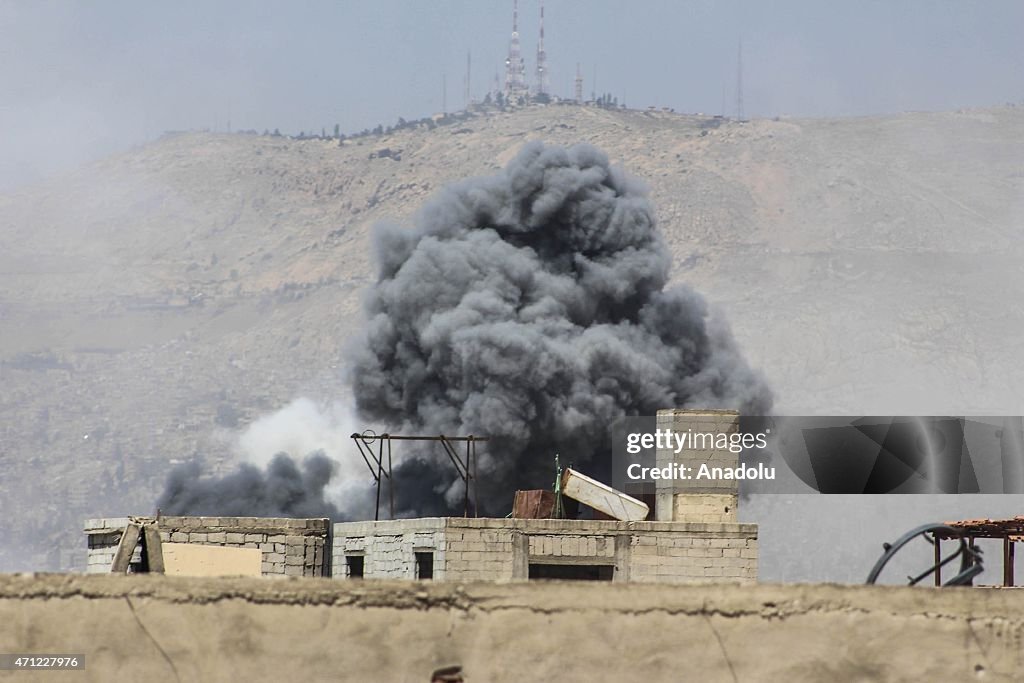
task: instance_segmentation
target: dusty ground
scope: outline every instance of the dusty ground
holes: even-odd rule
[[[77,681],[145,680],[150,681],[361,681],[426,683],[432,668],[450,663],[464,665],[468,682],[539,681],[882,681],[954,680],[1019,681],[1024,675],[1024,592],[1017,590],[762,585],[743,587],[717,585],[671,586],[562,583],[477,584],[349,583],[326,580],[231,580],[51,575],[0,576],[0,640],[5,651],[85,653],[87,664],[84,674],[61,674]],[[56,675],[0,674],[0,680],[56,680]]]

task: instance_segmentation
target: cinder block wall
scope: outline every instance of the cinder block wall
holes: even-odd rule
[[[678,521],[705,523],[719,523],[736,522],[737,516],[738,494],[679,493],[672,497],[672,519]]]
[[[262,553],[262,575],[267,576],[330,576],[329,520],[240,517],[190,517],[173,516],[159,518],[158,526],[162,542],[189,543],[240,548],[259,548]],[[117,545],[129,521],[151,523],[157,521],[149,516],[132,518],[90,519],[85,524],[88,546],[87,573],[109,573]],[[131,563],[138,565],[141,561],[140,551],[137,547]]]
[[[738,581],[742,583],[754,583],[757,579],[758,551],[756,525],[744,524],[686,523],[687,533],[665,530],[666,526],[675,526],[679,524],[652,523],[651,533],[632,535],[628,580],[636,582],[654,582],[683,583],[697,581]]]
[[[335,578],[350,578],[349,557],[363,557],[363,570],[365,578],[415,579],[415,555],[417,551],[434,553],[434,579],[444,579],[446,570],[445,522],[444,518],[418,518],[388,522],[359,522],[339,523],[334,526],[333,556],[332,561]]]
[[[334,526],[333,561],[335,578],[350,578],[349,557],[363,557],[364,578],[416,579],[415,552],[433,552],[433,579],[455,581],[492,580],[509,580],[517,577],[513,547],[516,531],[507,520],[447,518],[419,518],[415,519],[339,523]]]
[[[526,578],[528,568],[524,560],[528,537],[523,534],[521,526],[508,524],[512,520],[480,518],[476,519],[458,518],[447,518],[445,531],[446,565],[445,579],[461,581],[504,581]]]
[[[734,479],[658,480],[656,486],[655,520],[707,523],[720,523],[737,522],[738,481]],[[728,410],[702,410],[668,409],[657,411],[656,425],[658,429],[670,429],[675,433],[725,434],[729,436],[738,432],[739,413]],[[687,467],[691,476],[696,476],[701,466],[731,468],[737,468],[739,457],[727,448],[708,447],[707,442],[698,444],[703,447],[682,449],[678,454],[671,448],[657,449],[656,458],[658,468],[674,463]]]
[[[84,527],[87,538],[87,560],[86,573],[109,573],[113,562],[117,547],[124,531],[129,522],[129,518],[110,518],[108,519],[94,519],[86,520]],[[137,546],[131,560],[131,567],[137,567],[141,562],[141,548]]]
[[[588,520],[427,518],[421,519],[342,523],[334,525],[334,578],[350,578],[346,570],[349,556],[362,556],[365,578],[415,578],[415,551],[434,551],[434,580],[459,581],[500,581],[528,579],[530,564],[601,565],[613,567],[612,581],[683,583],[699,581],[756,582],[758,560],[757,525],[728,523],[632,522]]]

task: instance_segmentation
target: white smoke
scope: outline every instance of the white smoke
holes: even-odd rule
[[[311,453],[320,451],[336,464],[336,469],[324,491],[326,499],[344,513],[352,514],[361,506],[371,476],[351,437],[354,432],[361,432],[364,428],[356,418],[354,406],[349,400],[318,402],[301,396],[279,410],[256,419],[237,438],[236,448],[239,459],[264,470],[275,455],[283,452],[298,460]]]

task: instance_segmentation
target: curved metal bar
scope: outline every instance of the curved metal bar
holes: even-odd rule
[[[958,556],[961,556],[961,565],[959,573],[943,585],[948,586],[969,585],[973,578],[982,572],[983,568],[980,549],[966,541],[959,530],[944,524],[933,523],[917,527],[903,534],[892,544],[884,544],[885,551],[875,564],[868,576],[866,583],[870,585],[875,583],[883,568],[901,548],[919,535],[932,542],[926,534],[938,534],[959,539],[959,546],[955,552],[935,564],[928,570],[916,577],[909,577],[909,585],[914,585],[950,562]]]

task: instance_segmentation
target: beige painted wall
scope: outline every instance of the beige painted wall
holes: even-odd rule
[[[257,549],[194,545],[186,543],[161,543],[166,575],[174,576],[201,577],[261,577],[262,552]]]
[[[1024,679],[1024,592],[1016,590],[910,588],[818,585],[772,586],[526,583],[481,584],[309,580],[193,579],[151,576],[6,576],[0,576],[0,640],[6,651],[85,653],[86,672],[63,677],[77,681],[145,680],[150,681],[366,681],[426,683],[430,669],[450,662],[464,665],[468,683],[519,681],[699,681],[703,683],[742,681],[1018,681]],[[51,681],[54,674],[0,674],[0,680]]]

